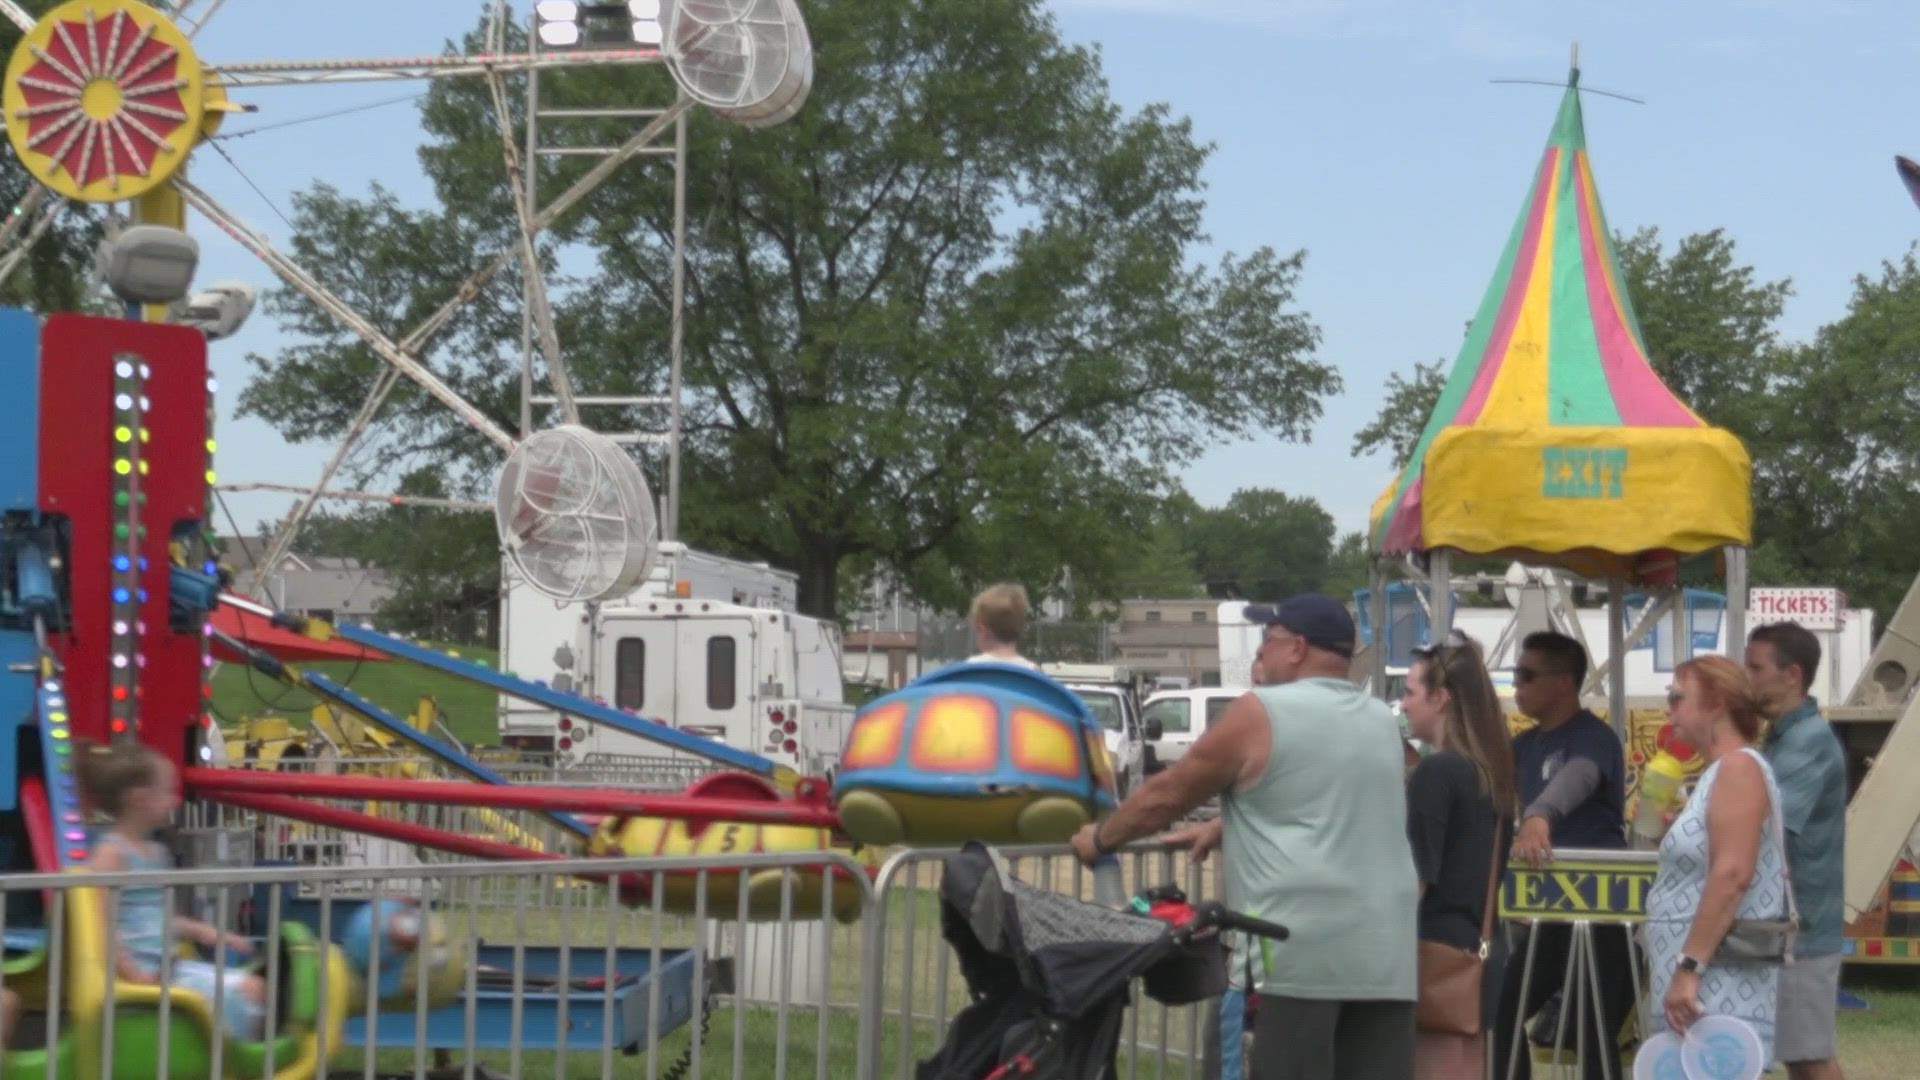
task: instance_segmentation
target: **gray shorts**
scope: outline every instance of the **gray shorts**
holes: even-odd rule
[[[1781,968],[1778,987],[1774,1057],[1782,1063],[1831,1061],[1837,1059],[1836,1022],[1841,955],[1800,958]]]

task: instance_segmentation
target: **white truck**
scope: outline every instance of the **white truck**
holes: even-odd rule
[[[797,576],[762,563],[742,562],[664,541],[649,579],[626,597],[594,604],[556,602],[523,583],[509,564],[503,567],[501,662],[504,670],[772,760],[809,776],[829,776],[836,766],[855,710],[842,699],[840,643],[836,626],[797,613]],[[705,761],[541,707],[503,700],[498,724],[505,747],[522,752],[553,755],[557,765],[676,775],[687,780],[709,769]]]
[[[1116,785],[1122,798],[1145,778],[1147,741],[1140,711],[1141,691],[1145,680],[1127,667],[1105,664],[1075,663],[1043,663],[1040,668],[1076,694],[1103,727],[1106,746],[1114,764]]]

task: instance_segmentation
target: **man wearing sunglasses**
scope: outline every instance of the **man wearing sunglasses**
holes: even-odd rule
[[[1514,673],[1516,705],[1538,725],[1514,739],[1514,756],[1522,822],[1512,847],[1513,857],[1539,867],[1551,862],[1554,848],[1625,849],[1624,746],[1614,730],[1580,703],[1589,663],[1586,650],[1578,640],[1552,631],[1527,635]],[[1594,969],[1599,985],[1599,1017],[1590,1014],[1579,1024],[1569,1008],[1563,1019],[1570,1047],[1577,1029],[1586,1033],[1580,1047],[1586,1080],[1622,1074],[1615,1040],[1635,1004],[1629,939],[1623,927],[1596,924],[1592,931]],[[1531,931],[1538,935],[1526,999],[1520,997],[1526,962],[1506,964],[1499,1011],[1495,1019],[1495,1075],[1506,1078],[1520,1021],[1538,1011],[1562,987],[1572,941],[1570,924],[1543,924]],[[1531,1078],[1531,1055],[1521,1050],[1516,1075],[1523,1080]],[[1524,939],[1514,942],[1512,957],[1525,958],[1528,948]]]

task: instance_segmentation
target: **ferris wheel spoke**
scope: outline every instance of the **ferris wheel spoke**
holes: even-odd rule
[[[61,208],[60,204],[56,203],[39,209],[26,234],[0,258],[0,284],[9,279],[53,225]],[[4,244],[11,240],[18,227],[15,223],[23,219],[29,212],[24,201],[22,207],[23,213],[9,220],[5,228],[0,228],[0,244]]]
[[[37,25],[37,19],[25,10],[16,0],[0,0],[0,14],[13,23],[23,32],[31,32]]]
[[[375,352],[456,413],[462,419],[503,449],[511,449],[515,440],[493,420],[461,396],[424,365],[371,324],[345,302],[225,209],[219,202],[184,178],[176,178],[174,183],[188,203],[270,266],[281,278],[331,314],[364,339]]]
[[[507,73],[617,64],[648,64],[664,62],[659,48],[620,50],[598,50],[555,54],[501,53],[372,59],[235,62],[208,66],[208,70],[217,73],[232,87],[427,79],[484,75],[490,71]]]
[[[390,365],[382,368],[374,381],[374,385],[323,468],[311,491],[298,502],[276,534],[268,550],[272,557],[262,561],[259,566],[275,566],[289,553],[300,531],[326,488],[370,427],[400,376],[399,368]]]
[[[465,511],[492,511],[493,504],[475,501],[357,491],[348,491],[301,487],[294,485],[263,482],[219,483],[218,490],[238,493],[267,492],[312,496],[318,499],[376,502],[387,505],[416,506]],[[261,565],[272,565],[263,560]]]

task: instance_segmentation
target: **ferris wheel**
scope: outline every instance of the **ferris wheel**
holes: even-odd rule
[[[624,402],[577,394],[555,328],[536,248],[537,237],[619,170],[674,132],[677,155],[674,319],[683,307],[685,114],[697,105],[751,128],[775,125],[798,113],[812,84],[812,53],[805,22],[794,0],[537,0],[528,14],[528,51],[506,52],[507,0],[494,0],[483,54],[297,61],[226,61],[200,57],[192,40],[226,0],[181,0],[166,11],[141,0],[68,0],[36,19],[14,0],[0,0],[0,13],[23,31],[0,88],[8,139],[25,169],[39,182],[15,214],[0,223],[0,279],[19,265],[22,254],[47,232],[64,202],[131,205],[135,220],[184,229],[189,208],[215,225],[285,282],[342,323],[386,363],[318,478],[282,526],[261,566],[273,566],[286,554],[300,526],[402,378],[411,380],[510,456],[530,449],[532,401],[554,404],[573,446],[592,438],[595,467],[633,470],[608,489],[648,498],[637,462],[623,452],[610,459],[603,440],[580,428],[580,406]],[[489,86],[518,225],[511,248],[477,263],[457,289],[428,318],[396,341],[187,176],[192,151],[212,138],[249,88],[461,78],[483,78]],[[537,204],[532,159],[540,158],[533,104],[542,71],[633,64],[664,64],[679,91],[671,103],[645,110],[569,110],[573,115],[628,116],[646,121],[623,142],[596,150],[598,161],[544,205]],[[521,431],[514,435],[454,390],[422,358],[426,347],[487,284],[517,263],[526,283]],[[674,530],[678,499],[680,334],[675,326],[668,405],[672,421],[651,439],[665,446],[669,463],[667,530]],[[509,122],[507,75],[528,75],[529,119],[524,146]],[[535,349],[543,360],[551,397],[536,400],[529,392]]]

